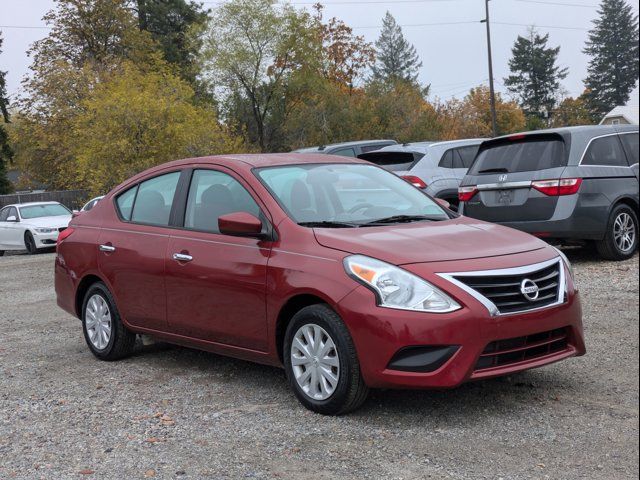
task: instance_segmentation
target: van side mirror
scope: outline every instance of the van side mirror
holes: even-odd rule
[[[218,218],[218,228],[221,234],[250,237],[262,237],[263,226],[261,220],[249,213],[245,212],[236,212],[223,215]]]

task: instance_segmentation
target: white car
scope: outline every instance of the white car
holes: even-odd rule
[[[85,212],[90,210],[105,196],[99,196],[94,198],[89,201],[81,208],[80,212]]]
[[[26,250],[31,254],[36,253],[39,248],[55,247],[59,232],[65,229],[72,217],[71,211],[58,202],[32,202],[5,206],[0,211],[0,257],[8,250]]]

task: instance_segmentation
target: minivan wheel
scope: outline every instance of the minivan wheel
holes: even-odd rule
[[[24,239],[25,247],[27,251],[29,254],[33,254],[37,253],[37,249],[36,245],[35,240],[32,233],[28,230],[25,234]]]
[[[126,329],[122,322],[111,293],[103,283],[97,282],[88,289],[84,298],[82,310],[82,321],[84,337],[92,353],[101,360],[111,361],[123,358],[131,354],[134,348],[136,335]]]
[[[283,350],[283,356],[287,378],[299,401],[309,410],[326,415],[337,415],[346,413],[359,407],[365,400],[368,394],[368,389],[362,377],[356,351],[349,332],[339,316],[328,305],[319,304],[306,307],[297,312],[287,327]]]
[[[607,231],[603,240],[596,242],[597,249],[601,257],[608,260],[620,261],[625,260],[633,256],[638,247],[638,218],[635,211],[627,205],[621,204],[614,207],[609,219],[607,227]]]

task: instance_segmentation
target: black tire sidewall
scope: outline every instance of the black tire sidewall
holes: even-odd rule
[[[608,240],[617,258],[622,259],[622,260],[630,258],[634,255],[638,247],[638,218],[636,213],[633,209],[626,205],[618,205],[613,210],[611,214],[607,234]],[[615,230],[615,222],[617,218],[622,213],[626,213],[631,216],[635,230],[635,238],[634,240],[635,244],[633,248],[626,252],[621,251],[615,241],[614,228]]]
[[[25,246],[26,249],[29,254],[33,254],[37,253],[37,249],[33,235],[30,231],[27,231],[24,236]]]
[[[344,324],[337,314],[326,305],[314,305],[303,309],[295,315],[289,324],[285,336],[283,358],[287,378],[298,399],[308,408],[313,411],[324,414],[336,414],[340,412],[348,399],[353,380],[354,373],[359,374],[359,365],[354,363],[348,352],[355,351],[353,343]],[[315,324],[323,328],[329,335],[336,346],[340,367],[338,385],[332,395],[327,400],[315,400],[306,395],[297,382],[293,373],[290,358],[291,344],[294,336],[298,329],[307,324]],[[341,326],[336,323],[341,322]]]
[[[97,357],[104,360],[109,359],[110,355],[113,351],[117,336],[122,334],[122,328],[119,314],[108,289],[103,283],[94,283],[87,291],[83,300],[81,316],[83,333],[86,342],[92,353]],[[108,306],[111,314],[111,335],[107,346],[101,350],[97,349],[92,343],[89,338],[86,326],[86,309],[89,299],[96,294],[100,295],[104,299]]]

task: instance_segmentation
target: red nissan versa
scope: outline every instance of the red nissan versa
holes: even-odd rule
[[[528,234],[454,214],[397,176],[365,161],[322,155],[280,154],[223,156],[180,160],[147,170],[117,187],[91,210],[75,218],[58,239],[55,278],[58,305],[81,319],[85,338],[92,353],[101,360],[117,360],[132,352],[136,334],[148,334],[165,341],[271,365],[283,365],[294,393],[307,408],[325,414],[339,414],[355,409],[365,400],[369,388],[450,388],[467,381],[514,373],[585,353],[579,300],[568,261],[559,251]]]

